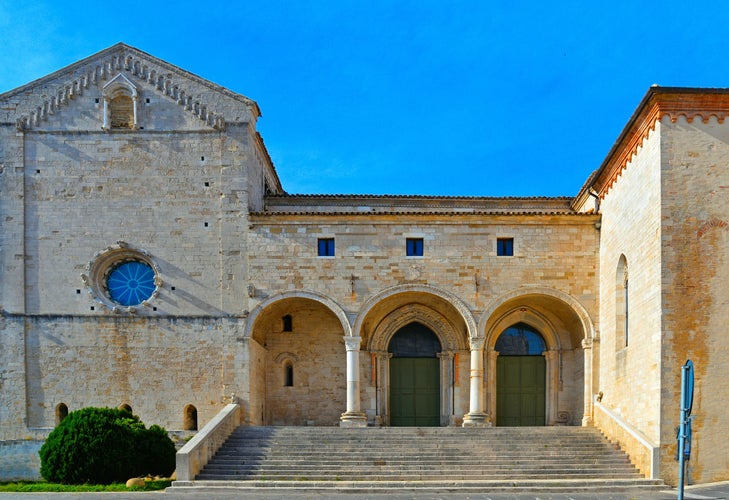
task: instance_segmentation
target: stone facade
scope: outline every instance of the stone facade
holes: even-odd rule
[[[404,404],[391,396],[391,387],[402,382],[391,369],[399,356],[392,345],[416,324],[434,337],[435,419],[443,426],[492,426],[507,413],[502,335],[512,327],[525,327],[543,340],[539,407],[544,425],[596,425],[627,450],[646,474],[674,481],[679,367],[690,356],[698,366],[691,479],[696,482],[729,478],[729,462],[716,444],[729,428],[719,406],[728,378],[723,331],[726,313],[727,172],[729,91],[651,88],[606,159],[574,198],[508,198],[287,195],[256,129],[256,103],[126,45],[122,43],[0,97],[0,369],[2,457],[13,457],[46,435],[66,411],[88,406],[128,406],[145,421],[174,430],[191,430],[213,418],[230,400],[240,402],[249,425],[390,425]],[[150,273],[142,297],[122,299],[112,280],[126,262]],[[645,458],[647,442],[660,451],[658,465]],[[124,283],[127,289],[142,290],[141,275]]]

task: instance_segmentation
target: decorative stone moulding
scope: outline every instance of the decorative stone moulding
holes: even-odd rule
[[[119,241],[114,245],[110,246],[95,255],[86,267],[86,273],[80,275],[90,295],[99,303],[115,314],[136,314],[140,307],[152,307],[151,302],[158,296],[163,283],[160,277],[159,269],[148,252],[142,249],[135,248],[124,241]]]
[[[210,110],[207,105],[193,100],[181,83],[174,82],[172,73],[156,66],[151,62],[139,56],[130,54],[117,54],[92,64],[82,70],[82,75],[73,74],[34,109],[16,120],[17,131],[27,131],[39,126],[55,113],[83,94],[91,86],[99,86],[107,98],[110,90],[117,91],[127,89],[134,102],[134,116],[133,129],[137,129],[138,94],[137,87],[132,81],[146,82],[154,86],[155,90],[174,101],[185,110],[193,114],[202,122],[216,130],[226,130],[225,117]],[[109,130],[110,126],[107,100],[104,100],[105,111],[102,129]]]

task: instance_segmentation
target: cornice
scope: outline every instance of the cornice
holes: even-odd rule
[[[729,114],[729,89],[711,89],[668,87],[651,87],[628,122],[600,167],[582,189],[576,198],[577,199],[592,189],[599,194],[600,198],[604,198],[619,176],[648,137],[656,128],[656,124],[666,117],[673,123],[683,116],[689,124],[698,118],[704,123],[708,123],[712,117],[722,124]]]
[[[31,83],[0,95],[0,100],[7,99],[55,79],[61,80],[49,98],[40,100],[34,105],[35,109],[17,118],[16,125],[19,131],[32,129],[79,96],[92,85],[103,85],[120,74],[153,85],[158,92],[174,101],[185,110],[216,130],[224,130],[226,124],[224,116],[213,111],[208,105],[193,98],[184,86],[184,80],[188,79],[251,107],[256,116],[260,116],[260,111],[254,101],[210,82],[137,49],[120,43]]]

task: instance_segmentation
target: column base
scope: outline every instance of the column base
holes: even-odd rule
[[[340,420],[340,427],[367,427],[367,418],[365,413],[361,412],[346,412],[341,415]]]
[[[492,425],[489,416],[485,413],[469,413],[465,415],[464,414],[462,427],[491,427]]]
[[[582,420],[582,426],[585,427],[593,426],[593,420],[591,416],[584,416]]]

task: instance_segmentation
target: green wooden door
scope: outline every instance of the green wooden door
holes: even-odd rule
[[[546,364],[544,356],[505,356],[497,358],[497,426],[545,426],[545,399],[546,393],[545,384]]]
[[[440,389],[439,362],[438,358],[399,358],[395,357],[390,359],[390,426],[440,426]]]

